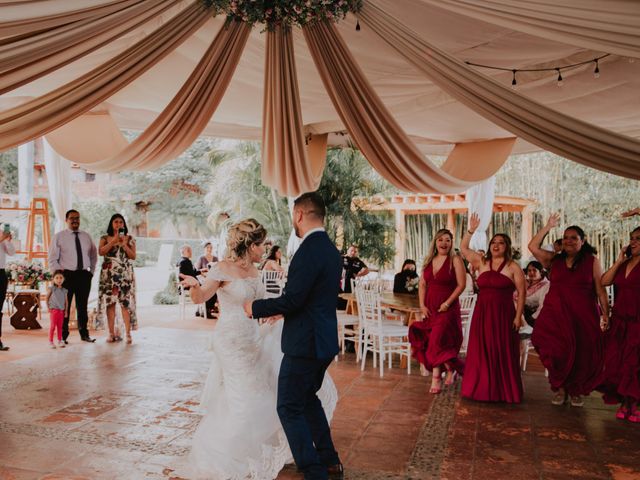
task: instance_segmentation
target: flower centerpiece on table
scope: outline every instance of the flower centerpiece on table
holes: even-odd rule
[[[29,286],[36,289],[38,282],[43,281],[50,280],[51,276],[50,272],[46,271],[40,263],[21,261],[7,263],[6,269],[9,279],[16,284],[19,285]]]
[[[417,292],[419,283],[419,277],[417,276],[413,278],[408,278],[406,282],[405,287],[408,292],[413,293]]]
[[[348,12],[356,13],[361,9],[363,0],[200,0],[216,15],[221,14],[226,15],[228,20],[233,20],[247,22],[252,26],[258,23],[264,24],[267,30],[272,30],[277,26],[283,26],[289,28],[296,26],[302,27],[307,24],[317,21],[329,20],[335,22],[345,18]]]

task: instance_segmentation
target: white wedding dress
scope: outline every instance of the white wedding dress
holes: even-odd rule
[[[260,278],[234,279],[224,275],[215,265],[206,278],[225,282],[218,292],[221,315],[214,329],[212,339],[213,358],[200,403],[204,416],[195,433],[187,467],[178,474],[190,479],[241,480],[274,480],[285,463],[292,462],[290,450],[276,411],[277,377],[282,357],[281,346],[282,320],[273,325],[259,325],[257,321],[246,317],[243,308],[244,302],[265,297],[265,289]],[[329,421],[332,417],[337,401],[337,390],[328,373],[318,394]]]

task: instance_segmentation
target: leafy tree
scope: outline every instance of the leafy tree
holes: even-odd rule
[[[87,231],[95,241],[106,233],[109,220],[117,210],[113,202],[106,202],[102,200],[86,200],[79,202],[74,202],[73,208],[79,211],[81,215],[81,229]]]
[[[352,198],[359,196],[385,195],[396,193],[395,189],[374,171],[360,152],[354,148],[336,148],[328,150],[325,171],[318,191],[327,202],[327,231],[334,241],[345,250],[352,243],[358,245],[362,257],[370,259],[380,265],[384,265],[392,261],[395,253],[393,219],[389,214],[364,211],[358,208],[352,208]]]
[[[139,202],[150,202],[149,216],[157,218],[170,220],[180,235],[187,233],[180,230],[186,225],[192,229],[206,235],[211,231],[207,222],[210,212],[204,201],[206,190],[211,178],[212,170],[208,154],[216,147],[216,141],[208,139],[198,139],[183,155],[161,167],[152,171],[138,172],[129,172],[120,175],[121,181],[111,188],[111,194],[119,199],[128,216],[134,225],[136,220],[135,204]]]
[[[0,152],[0,192],[8,194],[18,194],[18,160],[17,149],[12,149],[4,152]]]
[[[496,193],[529,198],[537,201],[536,210],[537,225],[533,229],[538,230],[551,212],[560,212],[562,216],[561,228],[574,224],[580,226],[584,229],[589,241],[597,247],[604,265],[608,266],[613,262],[621,245],[627,243],[629,231],[638,223],[620,218],[620,213],[640,204],[640,182],[589,168],[547,152],[512,156],[496,176]]]
[[[214,169],[207,197],[207,202],[213,212],[214,218],[219,213],[225,211],[229,213],[234,221],[249,217],[254,218],[266,228],[271,239],[281,246],[286,245],[292,228],[287,198],[281,196],[274,190],[262,184],[261,178],[260,145],[256,142],[238,142],[230,149],[226,151],[215,151],[210,153],[210,161]]]
[[[390,216],[350,209],[353,196],[380,194],[391,191],[391,187],[374,172],[360,153],[352,148],[328,150],[325,172],[318,191],[327,203],[327,232],[341,246],[357,243],[363,256],[380,264],[388,263],[393,257],[393,228]],[[239,142],[227,152],[214,152],[211,161],[215,168],[207,200],[215,214],[224,211],[230,212],[234,221],[247,217],[254,217],[267,228],[270,237],[278,244],[285,245],[292,229],[287,199],[278,195],[276,191],[263,185],[261,179],[260,148],[257,142]]]

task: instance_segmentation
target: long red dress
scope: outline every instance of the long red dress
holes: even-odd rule
[[[550,385],[554,391],[563,387],[570,396],[587,395],[596,388],[602,380],[603,364],[603,336],[599,325],[600,319],[593,279],[593,263],[595,259],[592,255],[587,255],[572,269],[568,268],[563,257],[557,257],[553,260],[550,275],[550,288],[536,323],[531,340],[539,355],[541,361],[548,371]]]
[[[614,279],[614,284],[616,293],[609,330],[605,335],[605,358],[604,379],[602,385],[597,389],[604,393],[604,399],[606,403],[620,403],[624,397],[629,397],[636,402],[640,400],[640,265],[636,265],[625,279],[627,265],[625,261],[618,270]]]
[[[475,400],[482,401],[517,403],[521,402],[523,391],[519,358],[519,334],[513,327],[516,311],[513,300],[514,284],[511,279],[500,273],[506,264],[504,261],[496,271],[491,269],[482,273],[478,278],[479,293],[471,324],[467,356],[461,392],[462,396]]]
[[[462,342],[462,335],[460,305],[457,298],[451,305],[446,312],[437,313],[439,308],[457,287],[457,280],[451,257],[448,257],[434,276],[432,262],[424,268],[423,276],[427,286],[425,298],[425,306],[430,310],[430,316],[422,321],[414,322],[409,329],[409,337],[414,357],[429,370],[448,362],[452,367],[461,373],[462,365],[457,359]]]

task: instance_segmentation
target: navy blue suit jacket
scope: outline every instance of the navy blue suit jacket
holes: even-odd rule
[[[281,344],[283,353],[290,356],[319,359],[330,359],[338,353],[337,319],[336,312],[342,266],[340,254],[325,232],[314,232],[303,241],[291,262],[288,273],[288,278],[282,296],[271,299],[255,300],[252,305],[253,318],[262,318],[280,314],[284,314],[284,322]]]

